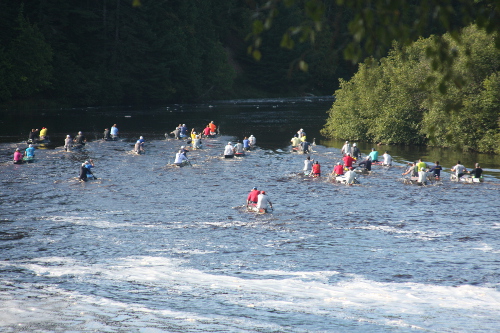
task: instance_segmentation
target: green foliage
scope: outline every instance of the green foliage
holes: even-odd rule
[[[368,58],[349,82],[341,81],[341,89],[336,92],[336,99],[329,113],[329,117],[322,133],[328,137],[388,143],[417,144],[427,142],[431,145],[450,147],[487,152],[499,152],[500,78],[497,72],[500,68],[500,52],[495,46],[495,36],[489,35],[475,26],[470,26],[463,30],[458,37],[462,42],[456,42],[457,37],[447,34],[442,37],[433,37],[419,40],[410,46],[401,47],[396,43],[387,57],[378,62]],[[437,40],[448,44],[454,53],[453,76],[449,76],[433,66],[432,60],[425,55],[435,44]],[[444,94],[440,91],[442,79],[455,80],[456,84],[448,86]]]
[[[52,71],[51,63],[52,57],[52,51],[49,45],[45,41],[43,36],[36,25],[31,25],[29,21],[23,16],[23,7],[21,6],[17,19],[18,28],[15,30],[15,37],[11,40],[6,50],[0,53],[0,72],[2,75],[2,82],[0,85],[0,99],[5,100],[11,97],[16,98],[23,98],[31,96],[41,91],[50,86]]]
[[[314,43],[324,26],[335,26],[337,30],[346,24],[350,38],[339,41],[334,35],[331,42],[336,44],[336,52],[342,52],[345,58],[356,64],[367,56],[379,59],[385,55],[394,40],[404,46],[408,46],[422,36],[426,37],[434,33],[441,34],[447,32],[450,39],[457,43],[461,42],[460,29],[473,23],[488,34],[500,32],[500,7],[497,0],[472,1],[468,0],[424,0],[420,1],[404,0],[352,0],[348,1],[340,0],[335,1],[315,0],[268,0],[261,6],[255,9],[255,20],[267,22],[261,29],[254,29],[247,38],[253,41],[248,52],[260,55],[259,49],[262,42],[263,31],[271,29],[272,23],[276,21],[278,9],[283,2],[288,6],[299,6],[304,14],[304,19],[290,26],[283,34],[281,46],[285,48],[293,48],[296,41]],[[442,74],[438,88],[441,93],[445,93],[450,83],[460,85],[453,70],[456,55],[450,41],[437,38],[433,43],[428,45],[425,55],[429,60],[432,68]],[[304,32],[294,40],[290,31]],[[500,49],[500,39],[496,39],[496,47]],[[331,15],[331,12],[342,12],[342,15]],[[345,19],[348,23],[344,24]]]

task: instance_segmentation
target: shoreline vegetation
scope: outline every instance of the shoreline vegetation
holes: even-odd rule
[[[500,107],[500,50],[495,47],[495,35],[489,35],[472,25],[462,30],[460,37],[462,44],[457,44],[451,36],[444,34],[444,40],[452,46],[454,60],[452,77],[441,78],[434,64],[427,60],[426,54],[434,40],[434,36],[423,38],[405,48],[395,43],[388,56],[378,61],[370,58],[360,65],[357,73],[348,81],[340,80],[340,89],[335,92],[336,99],[328,113],[329,117],[321,132],[326,138],[331,138],[387,144],[424,145],[496,154],[500,153],[499,111]],[[442,78],[450,83],[446,86],[441,86]]]

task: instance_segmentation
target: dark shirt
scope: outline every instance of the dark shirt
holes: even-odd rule
[[[442,166],[438,165],[436,165],[432,167],[429,171],[430,172],[432,172],[436,177],[440,177],[440,171],[442,170]]]
[[[77,135],[75,138],[75,142],[79,144],[85,144],[85,136],[81,135]]]
[[[474,169],[469,173],[475,178],[480,178],[482,174],[483,170],[480,168],[476,168]]]

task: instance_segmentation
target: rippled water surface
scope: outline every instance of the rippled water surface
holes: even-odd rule
[[[0,253],[0,329],[6,332],[450,332],[491,332],[500,330],[500,259],[499,183],[494,164],[482,184],[451,183],[446,172],[441,183],[423,187],[401,183],[404,162],[413,158],[393,154],[399,162],[391,168],[374,166],[372,175],[359,176],[360,185],[348,186],[331,183],[327,176],[341,156],[336,146],[317,144],[311,156],[322,164],[323,177],[314,180],[300,175],[305,156],[289,152],[288,140],[300,124],[316,138],[327,108],[319,101],[314,112],[299,112],[312,106],[301,102],[258,101],[245,103],[239,111],[220,112],[217,105],[205,106],[208,110],[173,110],[171,119],[164,116],[144,116],[124,111],[114,116],[95,110],[96,130],[86,130],[87,123],[68,125],[68,131],[85,130],[92,139],[82,151],[64,152],[58,143],[37,151],[36,163],[12,166],[8,161],[15,147],[24,147],[15,131],[0,144]],[[193,167],[171,167],[175,152],[184,142],[163,138],[163,131],[182,121],[198,127],[211,119],[221,124],[221,136],[203,141],[205,149],[188,152]],[[271,214],[256,215],[245,211],[245,198],[253,185],[268,192],[276,210]],[[227,141],[254,133],[260,147],[242,158],[222,159],[222,151]],[[81,183],[77,181],[79,163],[90,158],[95,160],[97,180]],[[121,123],[122,140],[113,142],[97,141],[101,127]],[[138,134],[146,137],[146,155],[137,155],[131,152]],[[53,140],[64,137],[64,129],[53,129]]]

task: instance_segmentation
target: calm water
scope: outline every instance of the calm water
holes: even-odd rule
[[[415,159],[415,154],[435,160],[436,151],[389,147],[398,162],[391,168],[375,166],[372,175],[359,177],[360,185],[349,187],[332,183],[325,177],[314,179],[299,176],[305,156],[289,152],[288,140],[301,126],[318,144],[311,156],[321,162],[324,176],[340,158],[339,143],[322,141],[318,133],[331,100],[307,100],[227,102],[210,105],[172,106],[145,114],[132,110],[73,110],[2,118],[0,209],[0,328],[6,332],[437,332],[491,332],[500,330],[500,238],[498,165],[493,157],[477,155],[470,158],[487,165],[486,180],[483,184],[456,184],[445,179],[440,185],[421,187],[402,184],[400,180],[404,162]],[[66,153],[58,143],[37,151],[37,163],[15,166],[8,162],[15,147],[25,147],[21,142],[34,123],[48,127],[53,141],[62,143],[63,136],[82,130],[92,140],[83,151]],[[188,153],[194,167],[169,167],[181,142],[162,138],[180,122],[196,128],[211,120],[221,125],[222,137],[204,140],[204,149]],[[273,214],[255,215],[244,210],[246,196],[253,185],[267,191],[276,208]],[[254,133],[260,148],[243,157],[228,161],[220,157],[226,142]],[[95,159],[97,180],[81,184],[76,180],[79,163],[89,158]],[[120,142],[96,141],[103,129],[117,123],[124,136]],[[146,154],[139,156],[131,152],[138,135],[146,136]],[[450,161],[470,156],[450,151]],[[365,153],[370,145],[361,145]]]

